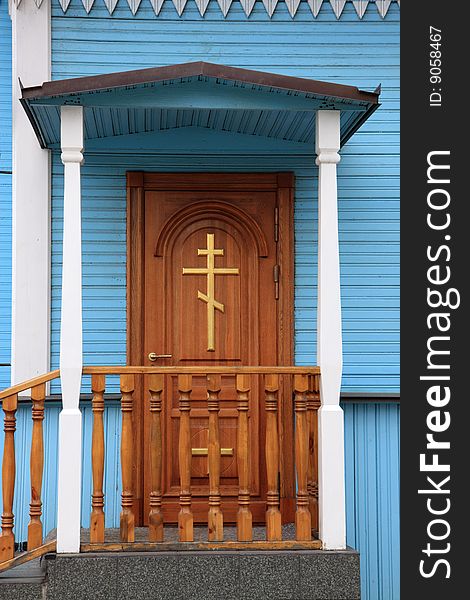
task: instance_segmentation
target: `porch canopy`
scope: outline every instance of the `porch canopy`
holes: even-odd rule
[[[242,135],[251,142],[256,137],[301,144],[315,155],[318,172],[317,364],[321,371],[320,386],[321,407],[318,412],[318,479],[319,535],[325,549],[345,549],[345,514],[343,414],[339,402],[342,371],[342,340],[337,197],[337,165],[340,160],[339,149],[378,107],[379,89],[373,92],[359,90],[355,87],[248,70],[201,62],[177,65],[44,83],[37,87],[23,89],[21,101],[42,147],[60,149],[64,170],[63,258],[60,349],[60,366],[63,408],[59,423],[59,457],[57,543],[58,552],[78,552],[80,544],[81,455],[82,445],[79,402],[82,371],[81,192],[80,170],[83,159],[84,140],[89,140],[89,150],[103,140],[148,133],[152,144],[157,144],[151,133],[192,127],[195,131],[212,130]],[[299,482],[297,501],[299,519],[305,515],[305,482],[297,472]]]
[[[297,142],[313,143],[315,132],[315,113],[319,110],[340,110],[340,144],[344,144],[378,107],[379,90],[372,92],[360,90],[356,87],[231,67],[203,62],[194,62],[175,65],[48,82],[39,87],[23,88],[21,100],[42,148],[55,148],[60,146],[60,106],[83,106],[84,140],[93,140],[123,135],[153,132],[186,127],[199,127]]]

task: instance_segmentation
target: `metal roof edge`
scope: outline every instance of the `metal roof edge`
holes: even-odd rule
[[[301,92],[310,93],[358,102],[365,102],[377,105],[380,91],[369,92],[352,86],[284,75],[246,69],[201,61],[172,65],[83,77],[44,82],[41,86],[26,88],[22,89],[22,99],[31,101],[37,99],[73,94],[77,94],[113,88],[125,88],[129,86],[148,84],[183,77],[204,76],[242,82],[257,85]]]

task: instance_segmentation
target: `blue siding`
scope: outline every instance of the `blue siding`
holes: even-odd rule
[[[8,1],[0,0],[0,365],[10,364],[11,316],[11,173],[11,112],[11,25],[8,13]],[[8,386],[10,382],[10,366],[0,366],[0,388]]]
[[[398,483],[399,453],[399,404],[350,404],[344,405],[345,419],[345,444],[346,464],[347,544],[361,551],[362,596],[364,600],[399,600],[399,487]],[[121,489],[119,467],[120,410],[116,402],[107,403],[104,417],[105,427],[106,462],[105,475],[106,527],[119,527],[120,497]],[[22,404],[18,411],[18,427],[16,439],[17,459],[17,482],[14,513],[16,518],[15,533],[17,541],[24,541],[27,537],[29,494],[29,459],[31,432],[30,405]],[[59,404],[48,404],[44,424],[46,466],[43,489],[44,513],[44,531],[48,532],[56,526],[56,504],[57,477],[56,458]],[[84,441],[83,462],[82,525],[86,528],[89,524],[91,489],[91,435],[92,419],[90,403],[83,403],[83,437]],[[0,457],[2,453],[3,436],[0,436]]]
[[[361,552],[361,579],[362,597],[366,600],[398,600],[400,596],[399,578],[400,580],[399,467],[400,455],[399,404],[348,404],[343,407],[345,415],[346,501],[347,543]]]
[[[23,402],[19,404],[17,415],[17,431],[15,437],[16,463],[16,480],[14,504],[15,526],[15,540],[19,542],[27,541],[27,526],[29,521],[30,477],[29,459],[30,455],[32,423],[31,418],[31,404]],[[106,527],[119,527],[119,522],[121,490],[119,450],[121,425],[119,402],[107,400],[104,415],[106,461],[104,483],[106,522]],[[45,535],[56,527],[57,499],[57,469],[58,425],[60,409],[60,403],[51,402],[46,405],[44,424],[45,456],[45,467],[42,490],[43,510],[43,530]],[[91,507],[92,479],[91,474],[91,447],[92,419],[91,402],[84,402],[81,406],[83,413],[82,493],[82,527],[89,527]],[[0,437],[0,461],[3,454],[3,433]],[[2,500],[0,496],[0,513],[2,509]]]
[[[97,2],[87,16],[79,0],[73,0],[66,14],[53,2],[52,45],[52,74],[57,79],[196,60],[206,60],[231,65],[356,85],[373,90],[380,81],[383,85],[382,106],[368,123],[345,146],[339,170],[340,243],[343,298],[344,364],[343,391],[398,392],[398,349],[399,337],[398,282],[399,235],[398,190],[399,8],[393,3],[385,21],[373,9],[368,11],[361,21],[349,2],[339,22],[328,5],[314,20],[305,1],[293,20],[280,2],[271,21],[260,1],[248,20],[237,2],[232,5],[226,20],[213,2],[203,19],[191,2],[179,18],[171,2],[166,2],[157,20],[149,4],[143,2],[134,18],[125,3],[119,3],[112,16]],[[293,169],[299,177],[296,195],[296,279],[295,283],[296,337],[296,362],[315,363],[316,262],[315,245],[316,241],[315,172],[312,156],[295,156],[294,150],[285,160],[267,153],[253,164],[253,156],[219,156],[206,156],[205,151],[182,154],[162,153],[156,158],[136,152],[101,158],[89,155],[83,171],[84,201],[85,289],[85,362],[123,363],[125,359],[125,221],[124,172],[131,167],[152,170],[252,170]],[[54,161],[53,198],[52,364],[57,365],[60,269],[61,166]]]

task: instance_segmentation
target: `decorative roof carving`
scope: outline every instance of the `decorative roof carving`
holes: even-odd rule
[[[195,0],[196,4],[201,15],[203,17],[206,11],[210,0]],[[157,0],[162,3],[163,3],[163,0]],[[156,0],[151,0],[154,1]]]
[[[109,13],[112,14],[117,4],[118,0],[104,0],[104,2],[107,8]]]
[[[369,3],[369,0],[353,0],[353,4],[360,19],[361,17],[361,20],[366,10]]]
[[[276,10],[279,10],[280,5],[285,4],[290,15],[294,18],[302,4],[307,3],[315,19],[321,11],[332,10],[338,20],[340,19],[348,3],[353,5],[359,19],[363,19],[367,11],[376,10],[381,17],[385,18],[393,2],[400,7],[400,0],[194,0],[201,16],[205,15],[210,2],[217,3],[224,17],[226,17],[233,3],[240,3],[247,17],[251,14],[257,2],[262,3],[270,19]],[[142,2],[149,2],[153,9],[156,16],[160,14],[164,4],[172,3],[180,17],[188,4],[188,0],[102,0],[111,16],[119,1],[121,5],[126,2],[132,15],[136,14]],[[90,13],[96,2],[95,0],[80,0],[86,13]],[[68,10],[71,0],[50,0],[59,3],[64,13]],[[10,11],[21,4],[22,0],[9,0]],[[33,1],[38,8],[45,4],[44,0],[23,0],[29,2]]]
[[[346,2],[346,0],[329,0],[329,1],[334,12],[337,18],[338,19],[339,19],[344,9]]]

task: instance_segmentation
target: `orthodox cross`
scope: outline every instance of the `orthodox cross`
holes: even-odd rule
[[[198,249],[198,256],[207,256],[207,268],[183,268],[183,275],[207,275],[207,295],[198,290],[198,299],[207,303],[208,351],[215,351],[215,311],[216,309],[223,313],[224,311],[224,304],[215,300],[215,275],[239,275],[239,268],[215,268],[215,256],[224,256],[224,249],[218,249],[214,248],[214,234],[207,233],[207,249]]]

